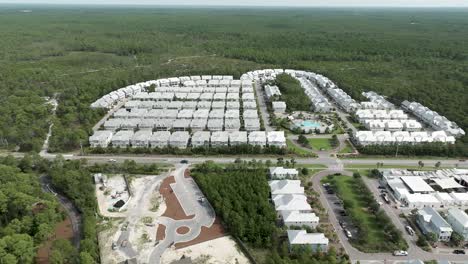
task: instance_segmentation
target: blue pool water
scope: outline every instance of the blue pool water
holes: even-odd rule
[[[303,127],[310,128],[316,128],[320,127],[320,123],[312,121],[310,121],[306,120],[306,121],[301,122],[301,126]]]

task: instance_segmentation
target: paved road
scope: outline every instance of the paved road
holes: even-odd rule
[[[74,160],[86,159],[91,163],[108,163],[110,159],[114,159],[118,163],[122,163],[126,160],[133,160],[138,163],[168,163],[173,164],[178,163],[182,160],[186,160],[192,163],[202,163],[208,160],[220,163],[232,163],[240,156],[190,156],[158,155],[111,155],[107,154],[103,155],[87,155],[83,156],[71,154],[61,154],[65,159]],[[324,166],[331,167],[335,165],[339,162],[344,166],[349,165],[368,165],[371,167],[375,167],[378,162],[382,162],[386,165],[405,166],[418,166],[418,161],[422,161],[425,165],[425,168],[433,168],[438,161],[441,161],[442,166],[451,166],[461,168],[468,168],[468,161],[461,162],[460,160],[456,159],[397,159],[377,159],[373,158],[369,159],[339,159],[332,157],[306,158],[295,158],[297,164],[326,165]],[[268,160],[273,161],[282,156],[273,156],[243,155],[241,158],[245,160],[249,160],[254,159],[264,161]],[[52,160],[56,158],[56,154],[51,154],[47,153],[41,157]],[[16,153],[7,153],[19,158],[24,157],[24,153],[14,152]],[[8,155],[5,153],[0,153],[0,156]]]
[[[272,131],[276,130],[274,128],[270,126],[270,120],[269,122],[270,117],[269,113],[267,109],[266,101],[263,90],[262,89],[262,85],[261,81],[257,80],[256,80],[254,85],[256,93],[257,102],[260,110],[261,117],[263,121],[265,128],[266,131]]]
[[[175,183],[171,183],[171,187],[174,192],[186,215],[194,215],[193,219],[183,220],[176,220],[166,217],[162,217],[158,219],[158,223],[166,226],[165,238],[155,247],[149,258],[147,263],[155,264],[159,264],[161,256],[168,248],[177,243],[190,241],[194,239],[200,234],[202,226],[211,227],[215,220],[215,214],[214,210],[206,200],[202,202],[197,201],[201,197],[205,197],[192,178],[184,178],[184,172],[188,167],[188,165],[178,165],[174,173]],[[181,226],[185,226],[189,228],[189,232],[185,234],[179,234],[175,231]]]
[[[327,211],[329,220],[338,236],[346,252],[352,261],[368,261],[365,263],[382,263],[383,260],[386,263],[415,259],[428,260],[446,260],[458,262],[461,261],[467,261],[467,255],[442,254],[426,252],[416,246],[414,239],[405,232],[404,227],[398,216],[394,213],[388,205],[383,205],[383,208],[394,224],[398,229],[402,230],[403,236],[408,243],[409,247],[408,252],[410,256],[404,257],[400,257],[394,256],[390,253],[364,253],[354,248],[349,242],[338,222],[337,217],[333,211],[328,209],[332,207],[325,195],[324,191],[320,182],[323,178],[330,174],[339,173],[346,176],[352,176],[352,172],[340,170],[324,170],[312,176],[313,189],[320,195],[319,200]],[[370,184],[370,180],[365,179],[366,183],[376,197],[379,197],[379,192],[375,184]]]

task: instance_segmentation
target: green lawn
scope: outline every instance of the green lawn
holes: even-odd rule
[[[348,141],[346,141],[346,144],[344,148],[340,151],[339,152],[340,154],[344,154],[353,153],[354,151],[354,150]]]
[[[304,156],[308,157],[311,156],[315,156],[315,153],[311,152],[313,151],[308,151],[304,149],[299,147],[293,143],[290,139],[287,139],[287,146],[288,150],[292,153],[300,156]]]
[[[331,150],[332,148],[331,143],[331,139],[329,138],[309,138],[308,140],[311,147],[316,150]]]
[[[382,251],[390,252],[393,250],[399,249],[399,246],[387,241],[387,237],[383,231],[378,220],[373,213],[370,212],[365,203],[366,195],[361,192],[357,191],[356,181],[353,177],[341,176],[342,175],[331,178],[324,178],[321,182],[335,183],[337,193],[345,204],[350,204],[350,206],[346,209],[348,213],[353,219],[354,222],[361,223],[367,227],[368,235],[364,242],[358,242],[356,238],[350,241],[355,247],[364,252],[384,252]],[[405,243],[402,240],[401,243]]]

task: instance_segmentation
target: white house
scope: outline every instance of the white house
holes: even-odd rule
[[[312,209],[310,205],[307,201],[307,199],[305,195],[301,194],[279,194],[281,195],[276,195],[273,200],[273,202],[275,205],[275,210],[281,213],[281,211],[294,211],[307,212],[311,212]]]
[[[271,179],[278,179],[293,178],[297,178],[298,176],[298,171],[295,169],[286,168],[280,167],[270,167],[269,170],[269,174]]]
[[[133,131],[124,130],[120,130],[122,131],[117,132],[112,138],[111,142],[113,147],[128,147],[130,144],[130,140],[132,137],[134,133]]]
[[[286,109],[286,103],[282,101],[275,101],[273,102],[272,103],[272,107],[274,112],[277,113],[285,113]]]
[[[454,231],[461,235],[463,237],[464,241],[468,241],[468,215],[463,211],[457,208],[452,208],[448,210],[447,221],[452,227]]]
[[[286,146],[286,139],[284,133],[284,131],[270,131],[268,132],[267,133],[267,143],[269,146],[284,147]]]
[[[186,131],[177,131],[173,133],[172,134],[168,143],[173,147],[184,149],[187,147],[190,137],[189,133]]]
[[[169,131],[158,131],[154,133],[153,134],[150,138],[149,142],[151,147],[155,148],[157,147],[161,148],[163,147],[167,147],[169,143],[169,141],[171,134]]]
[[[290,194],[304,194],[304,187],[301,186],[301,184],[300,180],[273,180],[268,183],[270,187],[271,193],[273,200],[277,195]]]
[[[417,216],[417,223],[424,234],[433,233],[437,236],[438,241],[449,241],[451,237],[452,231],[453,231],[451,227],[440,215],[434,208],[428,207],[419,210]]]
[[[247,144],[247,132],[245,131],[233,131],[229,133],[229,144],[232,146]]]
[[[94,148],[95,147],[102,147],[104,148],[108,146],[111,141],[113,134],[111,131],[96,131],[89,139],[90,146]]]
[[[133,148],[148,147],[149,145],[149,141],[152,135],[152,131],[150,130],[139,130],[132,136],[131,140],[131,144]]]
[[[213,147],[228,146],[229,140],[229,132],[225,131],[216,131],[212,133],[211,138],[211,146]]]
[[[248,141],[250,145],[261,146],[263,147],[266,146],[266,133],[263,131],[254,131],[250,132],[248,137]]]
[[[326,252],[328,249],[328,245],[329,241],[323,233],[309,233],[305,230],[289,230],[287,231],[290,249],[290,250],[294,247],[306,247],[310,248],[313,252]]]
[[[281,214],[282,219],[284,224],[289,228],[293,226],[300,226],[298,227],[307,226],[313,228],[317,227],[319,223],[319,217],[314,213],[302,213],[298,211],[282,211]]]
[[[208,129],[211,131],[219,131],[223,130],[223,119],[209,119],[207,125]]]
[[[260,130],[260,122],[258,118],[256,119],[244,119],[244,127],[246,131],[256,131]]]
[[[202,147],[200,146],[208,147],[210,144],[210,132],[208,131],[197,131],[192,135],[191,142],[192,146],[195,147]]]

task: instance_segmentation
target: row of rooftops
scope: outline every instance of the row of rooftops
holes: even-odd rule
[[[359,121],[369,119],[387,119],[400,120],[404,120],[409,118],[407,114],[402,110],[393,109],[389,110],[385,109],[360,109],[355,112],[355,116],[357,117]]]
[[[420,131],[422,128],[422,124],[417,121],[412,119],[406,120],[381,120],[371,119],[367,119],[362,122],[366,128],[372,131],[400,131],[404,130],[409,132]]]
[[[363,145],[372,145],[379,144],[384,145],[400,143],[415,144],[437,142],[452,144],[456,143],[455,142],[455,137],[447,135],[444,131],[436,131],[432,132],[420,131],[411,132],[407,131],[397,131],[393,132],[391,131],[357,131],[353,136],[357,143]]]
[[[142,91],[145,85],[141,84],[135,84],[137,85],[132,85],[110,92],[110,93],[103,96],[91,104],[91,108],[110,108],[118,102],[126,98],[132,97],[134,95]]]
[[[230,91],[239,93],[239,89],[242,87],[242,92],[253,92],[252,82],[248,80],[234,80],[233,76],[225,75],[204,75],[202,76],[190,76],[174,77],[147,81],[127,86],[111,92],[103,96],[91,104],[91,108],[110,108],[125,98],[131,97],[138,93],[147,89],[148,87],[153,86],[157,87],[160,92],[168,92],[170,91],[182,93],[201,93],[205,91],[215,92],[219,90],[220,92],[224,91],[226,92]],[[211,88],[215,86],[215,90]]]
[[[172,130],[170,129],[179,130],[203,130],[207,129],[211,131],[219,131],[223,130],[230,131],[237,131],[241,129],[241,120],[238,118],[229,118],[210,119],[206,118],[186,119],[164,118],[156,119],[152,118],[138,119],[131,119],[113,118],[106,121],[103,126],[105,130],[114,131],[121,129],[126,130],[142,129],[151,130]],[[260,121],[257,117],[252,119],[243,119],[244,130],[249,131],[260,130]]]
[[[389,102],[384,96],[380,95],[373,91],[369,91],[367,92],[363,92],[362,95],[368,99],[370,100],[367,102],[361,102],[361,108],[366,109],[394,109],[395,105]]]
[[[322,95],[322,94],[313,82],[315,82],[315,79],[313,79],[310,74],[309,76],[311,80],[306,77],[306,76],[299,78],[298,79],[301,85],[305,91],[305,94],[308,96],[312,103],[313,107],[316,112],[330,112],[332,108],[332,106],[326,97]]]
[[[280,91],[278,86],[274,85],[265,85],[264,88],[265,94],[268,100],[272,100],[273,97],[277,97],[278,98],[282,95]]]
[[[430,109],[424,106],[417,102],[410,102],[406,100],[402,102],[402,108],[409,112],[410,112],[419,118],[430,126],[436,130],[443,130],[447,132],[447,133],[456,137],[460,137],[465,135],[465,131],[459,127],[456,123],[449,120],[445,117]]]
[[[244,92],[240,97],[239,93],[234,93],[218,92],[214,93],[210,92],[198,93],[183,93],[175,92],[177,93],[167,92],[155,92],[153,93],[141,92],[132,97],[133,100],[146,101],[200,101],[238,101],[240,100],[245,101],[255,101],[255,96],[253,92]]]
[[[213,108],[213,110],[203,109],[193,110],[195,109],[184,109],[180,110],[176,109],[151,109],[151,110],[140,108],[133,108],[128,110],[124,109],[120,109],[113,114],[113,118],[124,119],[193,119],[237,119],[241,117],[244,119],[257,119],[259,118],[257,109],[244,109],[242,112],[238,109],[230,109],[226,110],[223,108],[217,109]]]
[[[271,198],[276,210],[282,219],[284,224],[288,227],[305,225],[315,228],[319,222],[319,217],[313,212],[311,207],[307,200],[305,193],[300,180],[272,180],[267,183],[269,183],[271,194]],[[287,230],[289,243],[291,246],[296,245],[308,246],[309,245],[318,245],[323,246],[322,250],[326,250],[329,242],[323,233],[309,233],[305,230]],[[271,177],[275,172],[282,175],[286,173],[296,174],[292,171],[285,172],[285,170],[290,170],[280,167],[271,167],[270,172]]]
[[[284,131],[272,131],[268,132],[262,131],[255,131],[248,133],[245,131],[217,131],[213,132],[205,131],[196,131],[191,136],[189,132],[185,131],[177,131],[172,133],[168,131],[157,131],[153,133],[151,130],[140,130],[136,132],[128,130],[122,130],[115,133],[111,131],[96,131],[89,139],[91,147],[108,147],[110,143],[114,147],[161,147],[170,146],[182,148],[186,148],[189,144],[190,138],[192,147],[205,146],[222,146],[248,144],[258,146],[267,146],[286,147],[286,139],[284,135]]]
[[[438,206],[443,207],[451,206],[468,207],[468,170],[451,169],[447,169],[432,171],[412,171],[400,169],[381,169],[382,180],[391,188],[396,199],[411,207],[421,207],[428,206],[436,207]]]
[[[242,104],[242,108],[247,109],[257,109],[257,104],[255,100],[251,101],[210,101],[206,100],[198,101],[144,101],[132,100],[127,102],[126,102],[124,107],[127,109],[139,108],[150,109],[213,109],[225,109],[223,108],[232,109],[239,109]]]

